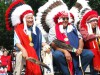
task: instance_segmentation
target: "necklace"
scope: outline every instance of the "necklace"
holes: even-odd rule
[[[30,46],[34,46],[34,44],[32,42],[32,31],[29,36],[30,43],[29,44]]]

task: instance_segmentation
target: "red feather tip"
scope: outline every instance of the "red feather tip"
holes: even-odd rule
[[[7,30],[11,30],[12,28],[11,29],[10,25],[11,20],[9,23],[9,19],[11,16],[9,18],[9,16],[11,13],[11,11],[14,7],[15,6],[20,3],[24,4],[26,3],[22,0],[17,0],[13,2],[12,2],[6,11],[5,16],[6,28]]]
[[[60,12],[57,12],[59,13],[55,15],[53,19],[56,25],[58,23],[58,19],[64,17],[68,17],[68,13],[67,13],[64,11]]]

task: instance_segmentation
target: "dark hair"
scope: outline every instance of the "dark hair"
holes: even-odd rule
[[[5,52],[9,53],[8,50],[4,50],[3,53]]]

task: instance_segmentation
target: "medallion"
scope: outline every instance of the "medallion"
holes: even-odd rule
[[[34,45],[31,41],[29,44],[30,46],[34,46]]]
[[[64,41],[68,41],[68,38],[64,38]]]

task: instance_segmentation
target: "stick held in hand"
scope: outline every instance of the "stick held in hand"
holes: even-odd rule
[[[28,60],[34,63],[44,67],[48,69],[49,71],[50,69],[45,63],[41,62],[40,61],[35,59],[31,57],[29,57],[25,60]]]

